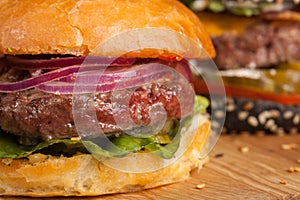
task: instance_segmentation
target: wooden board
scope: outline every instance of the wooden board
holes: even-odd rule
[[[158,188],[129,194],[109,195],[101,197],[87,198],[75,198],[78,200],[84,199],[95,200],[112,200],[121,199],[134,200],[138,199],[147,200],[187,199],[191,200],[208,199],[228,200],[241,199],[300,199],[300,172],[291,173],[287,170],[291,167],[300,167],[300,164],[297,162],[300,158],[300,135],[288,136],[248,136],[243,135],[239,136],[222,136],[213,150],[210,155],[210,161],[201,171],[192,171],[192,177],[187,181]],[[289,144],[292,143],[297,144],[299,147],[291,150],[282,150],[282,144]],[[249,147],[249,152],[243,153],[238,149],[241,147]],[[196,189],[196,185],[206,183],[206,187],[200,190]],[[288,183],[284,185],[279,182],[284,180]],[[53,198],[56,199],[67,199],[65,198]],[[17,199],[15,198],[4,198],[7,199]]]
[[[213,151],[210,155],[210,161],[200,172],[194,171],[190,180],[184,182],[163,187],[140,192],[133,194],[125,194],[121,195],[107,196],[103,199],[107,200],[122,199],[143,199],[147,200],[154,199],[196,199],[219,199],[217,200],[239,199],[300,199],[300,172],[296,173],[291,173],[287,171],[291,166],[300,168],[300,164],[296,162],[300,157],[300,135],[279,137],[277,136],[244,136],[227,136],[221,137]],[[282,144],[289,144],[294,143],[299,144],[299,149],[287,150],[282,150]],[[249,152],[241,154],[240,147],[249,147]],[[206,187],[201,190],[196,189],[196,185],[205,183]],[[284,180],[288,182],[285,186],[279,182]],[[221,157],[215,156],[217,155],[224,155]]]

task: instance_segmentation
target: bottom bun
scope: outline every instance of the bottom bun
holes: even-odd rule
[[[60,157],[48,156],[41,154],[30,155],[29,159],[2,159],[0,162],[0,195],[17,196],[50,197],[51,196],[94,196],[106,194],[131,192],[155,187],[180,181],[187,179],[190,175],[190,171],[195,168],[199,168],[204,164],[207,159],[200,159],[199,157],[201,150],[206,147],[207,142],[210,131],[210,123],[206,117],[201,117],[201,123],[196,125],[196,127],[191,126],[187,131],[191,131],[196,132],[195,136],[191,143],[181,157],[173,163],[165,167],[152,172],[140,173],[134,173],[124,172],[112,168],[96,160],[92,155],[86,154],[79,154],[72,157]],[[151,163],[151,160],[146,161]]]

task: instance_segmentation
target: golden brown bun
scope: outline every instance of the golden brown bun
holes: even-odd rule
[[[168,30],[172,30],[185,35],[203,46],[210,56],[214,58],[215,52],[209,36],[197,16],[182,4],[175,0],[146,0],[130,1],[108,0],[95,0],[91,1],[81,0],[60,0],[56,1],[50,0],[25,0],[19,1],[7,0],[0,3],[0,54],[62,54],[87,55],[91,52],[102,42],[117,34],[139,28],[163,28]],[[161,51],[154,52],[150,52],[150,57],[169,57],[168,53]],[[131,56],[144,57],[148,57],[149,51],[141,51]],[[183,45],[176,48],[183,50],[188,46]],[[188,55],[192,58],[200,55]]]
[[[200,152],[206,147],[208,137],[210,130],[210,123],[205,116],[201,116],[201,123],[193,121],[192,126],[184,133],[192,132],[196,133],[191,143],[183,155],[175,162],[164,168],[161,168],[155,171],[144,173],[125,173],[102,164],[91,156],[87,154],[70,157],[49,157],[45,158],[45,155],[37,154],[28,159],[11,160],[5,159],[0,160],[0,195],[4,195],[46,196],[90,196],[114,193],[119,193],[135,191],[159,186],[176,182],[187,179],[192,169],[201,167],[206,160],[199,159]],[[145,165],[149,165],[152,160],[145,160]]]

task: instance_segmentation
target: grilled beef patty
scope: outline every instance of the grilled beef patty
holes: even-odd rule
[[[269,67],[278,63],[296,60],[300,60],[300,22],[282,22],[278,25],[271,25],[272,22],[266,21],[253,24],[246,28],[242,34],[238,35],[233,32],[226,32],[219,36],[213,38],[213,40],[217,53],[215,60],[217,66],[221,69],[230,69],[247,67],[251,68],[262,67]]]
[[[72,95],[58,95],[45,93],[33,90],[23,92],[2,94],[0,96],[0,126],[5,131],[21,137],[20,142],[27,144],[33,143],[37,140],[46,140],[64,138],[69,138],[78,136],[74,124],[74,120],[72,114]],[[129,103],[129,112],[132,119],[123,118],[125,112],[128,112],[125,107],[118,102],[111,102],[112,97],[112,93],[96,94],[91,100],[91,97],[85,97],[85,101],[92,101],[95,108],[98,119],[98,123],[104,133],[110,133],[117,132],[121,129],[115,121],[114,114],[119,116],[123,120],[129,120],[133,120],[137,126],[145,126],[151,122],[150,109],[156,107],[158,103],[162,103],[169,119],[179,119],[182,115],[180,105],[176,96],[177,91],[185,89],[179,85],[174,85],[170,88],[158,83],[153,83],[138,89],[132,93]],[[193,104],[193,99],[185,99],[184,105],[187,112],[192,110]],[[118,108],[117,112],[113,113],[113,106]]]

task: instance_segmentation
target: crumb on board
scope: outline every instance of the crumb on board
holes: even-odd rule
[[[244,147],[239,147],[239,151],[242,153],[246,153],[250,151],[250,148],[247,146],[242,146]]]
[[[196,185],[196,189],[202,190],[200,189],[202,189],[207,185],[203,183],[202,184],[198,184]]]
[[[224,156],[224,154],[223,153],[219,153],[215,155],[215,158],[220,158]]]
[[[289,167],[287,170],[288,172],[293,173],[294,171],[294,167]]]
[[[299,167],[295,167],[294,170],[296,172],[300,172],[300,168]]]
[[[288,144],[283,144],[281,145],[281,149],[286,150],[293,150],[298,149],[298,144],[294,143],[290,143]]]
[[[287,184],[287,181],[286,180],[282,180],[278,183],[285,185]]]
[[[288,172],[293,173],[300,172],[300,167],[289,167],[287,170]]]

